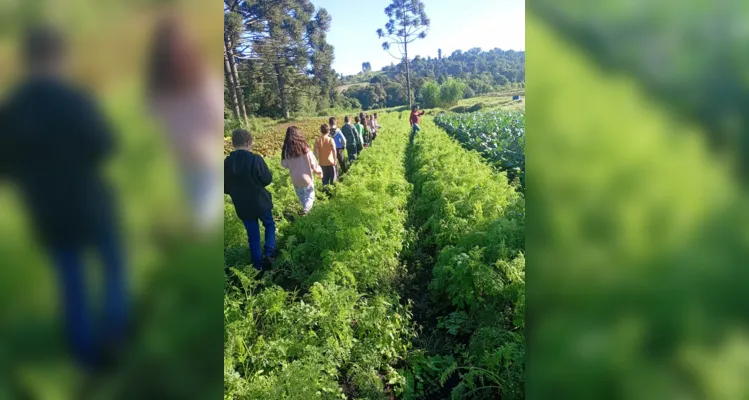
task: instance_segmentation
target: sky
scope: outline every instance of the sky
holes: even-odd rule
[[[440,47],[444,57],[456,50],[465,51],[475,47],[487,50],[498,48],[505,50],[525,50],[525,0],[422,0],[431,23],[429,31],[425,39],[419,39],[409,46],[409,58],[412,59],[415,55],[436,57]],[[377,37],[376,30],[384,27],[388,19],[384,11],[391,0],[312,0],[314,6],[326,8],[332,17],[332,23],[327,38],[328,43],[334,46],[335,59],[333,65],[336,72],[348,75],[359,73],[363,62],[370,62],[373,70],[378,70],[392,62],[398,62],[381,47],[383,40]]]

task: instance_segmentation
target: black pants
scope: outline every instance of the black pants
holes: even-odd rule
[[[323,186],[331,184],[334,182],[335,174],[335,166],[330,165],[332,166],[321,166],[321,167],[323,174],[322,183],[323,181]]]
[[[347,147],[348,160],[350,161],[354,161],[357,158],[358,152],[356,145],[351,147]]]
[[[338,148],[336,151],[337,157],[339,164],[340,168],[339,169],[339,175],[347,171],[346,159],[344,156],[344,148]]]

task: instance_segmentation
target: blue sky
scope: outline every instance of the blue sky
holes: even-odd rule
[[[442,49],[444,55],[448,55],[458,49],[465,51],[476,46],[488,50],[496,47],[506,50],[525,50],[525,0],[421,0],[425,3],[426,12],[431,21],[431,26],[426,38],[417,41],[409,46],[409,59],[416,55],[437,57],[438,48]],[[375,71],[395,61],[381,46],[383,39],[378,39],[376,32],[377,28],[383,28],[387,20],[384,10],[390,2],[389,0],[311,0],[315,6],[327,8],[332,17],[332,24],[328,36],[328,41],[335,49],[334,69],[347,75],[354,74],[360,71],[362,62],[369,61]]]

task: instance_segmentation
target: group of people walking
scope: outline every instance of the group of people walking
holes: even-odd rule
[[[291,181],[302,207],[301,215],[306,215],[310,212],[315,200],[315,176],[321,178],[324,187],[334,183],[350,166],[376,138],[380,127],[377,113],[369,115],[363,112],[353,118],[348,115],[344,117],[344,125],[338,129],[336,117],[330,117],[328,124],[321,125],[319,134],[311,149],[300,127],[292,126],[287,129],[281,152],[281,165],[289,170]],[[237,215],[243,222],[247,232],[253,266],[259,270],[271,264],[275,257],[275,224],[272,214],[273,205],[271,193],[265,188],[272,183],[272,175],[263,157],[252,152],[252,135],[247,130],[237,129],[232,134],[232,144],[234,149],[224,161],[224,192],[230,196],[235,207]],[[259,221],[263,224],[265,231],[265,245],[261,252]]]

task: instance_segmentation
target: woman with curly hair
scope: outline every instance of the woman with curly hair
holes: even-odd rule
[[[314,174],[322,178],[323,172],[317,160],[306,141],[302,133],[301,129],[295,126],[292,126],[287,129],[282,149],[281,158],[281,163],[283,167],[289,169],[292,182],[302,205],[302,215],[308,214],[312,207],[315,199],[314,180]]]

